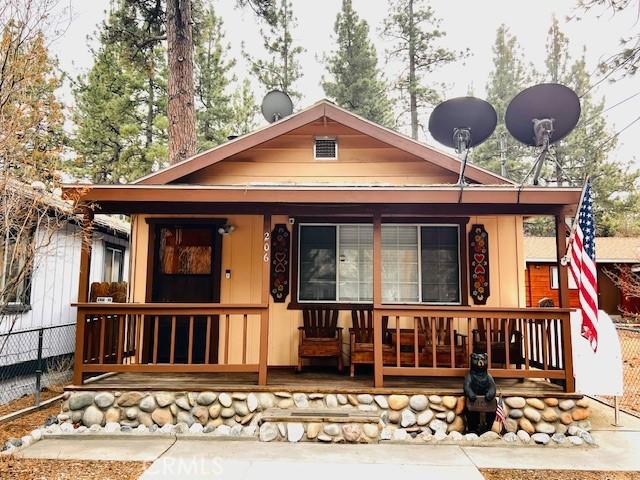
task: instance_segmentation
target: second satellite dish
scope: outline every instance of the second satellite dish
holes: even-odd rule
[[[522,91],[512,99],[507,108],[505,116],[506,127],[513,137],[525,145],[541,147],[545,147],[562,139],[574,129],[580,117],[581,110],[579,98],[573,90],[561,84],[547,83],[533,86]]]
[[[455,149],[459,153],[478,145],[487,139],[493,132],[497,123],[497,115],[493,107],[486,101],[473,97],[463,97],[453,98],[441,103],[435,108],[430,117],[428,128],[435,140],[444,145]]]
[[[293,104],[291,98],[285,93],[278,90],[272,90],[266,94],[262,102],[261,108],[263,116],[268,122],[272,123],[277,121],[292,114],[293,110]]]

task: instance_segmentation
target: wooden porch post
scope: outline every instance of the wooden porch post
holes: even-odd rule
[[[92,229],[93,211],[87,208],[84,212],[82,221],[80,266],[78,292],[78,303],[88,302],[89,298],[89,282],[93,233]],[[74,364],[73,385],[81,385],[83,381],[84,337],[85,318],[78,307],[76,330],[76,342]]]
[[[570,308],[568,277],[568,269],[561,261],[567,249],[567,233],[568,229],[564,215],[555,215],[555,221],[558,280],[559,304],[560,308]],[[572,393],[575,389],[575,380],[573,370],[573,366],[570,319],[567,317],[562,320],[563,360],[565,371],[565,390]]]
[[[374,386],[377,388],[383,387],[384,380],[383,371],[383,354],[382,350],[383,346],[382,317],[378,310],[382,302],[381,251],[381,218],[380,213],[375,213],[373,221],[373,302],[374,308],[373,312],[374,328]]]
[[[268,306],[269,302],[269,290],[271,247],[271,214],[264,214],[263,219],[263,261],[261,291],[261,303]],[[259,364],[258,381],[259,385],[267,385],[268,353],[269,319],[269,309],[268,308],[260,313],[260,337]]]

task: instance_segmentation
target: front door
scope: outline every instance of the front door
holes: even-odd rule
[[[222,242],[218,230],[221,222],[184,224],[155,224],[154,266],[151,298],[151,302],[170,303],[220,303],[221,246]],[[186,363],[188,359],[189,345],[189,317],[177,316],[176,321],[174,363]],[[194,321],[193,343],[192,348],[192,363],[204,363],[206,326],[206,317],[195,316]],[[170,362],[171,328],[171,317],[163,317],[159,323],[158,336],[158,363],[166,363]],[[209,363],[218,363],[218,317],[213,315],[211,327],[212,336]],[[153,332],[148,338],[153,338]]]

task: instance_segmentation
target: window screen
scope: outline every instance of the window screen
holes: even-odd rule
[[[316,138],[314,148],[314,155],[316,159],[337,159],[337,143],[335,138]]]
[[[300,226],[299,263],[300,276],[299,289],[299,299],[309,301],[336,301],[336,231],[334,226]]]
[[[421,275],[422,301],[436,303],[456,303],[460,301],[459,269],[459,233],[457,227],[449,226],[422,226],[421,231]]]

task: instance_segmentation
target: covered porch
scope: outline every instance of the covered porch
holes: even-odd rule
[[[145,224],[194,221],[215,224],[233,216],[251,216],[261,228],[246,255],[251,255],[252,284],[257,286],[251,302],[155,302],[151,285],[131,287],[129,303],[89,303],[90,227],[86,231],[81,260],[75,370],[72,389],[126,389],[128,383],[136,388],[171,390],[223,389],[265,391],[291,390],[380,391],[459,393],[471,352],[487,352],[490,371],[504,391],[532,396],[570,394],[574,391],[566,268],[558,260],[560,301],[558,307],[544,308],[478,305],[469,303],[467,229],[460,229],[459,301],[446,304],[387,301],[383,286],[383,232],[385,225],[468,224],[470,216],[501,217],[547,215],[555,217],[557,252],[564,252],[567,231],[564,217],[571,214],[580,193],[573,189],[506,186],[440,186],[412,188],[243,188],[167,185],[95,186],[82,193],[85,206],[97,205],[101,212],[145,216]],[[293,297],[288,304],[274,302],[271,294],[272,236],[275,225],[292,218],[295,226],[300,220],[371,225],[372,234],[371,302],[316,302],[306,304]],[[371,317],[370,362],[357,370],[354,378],[331,367],[317,369],[305,367],[302,373],[294,374],[292,365],[275,364],[269,354],[282,345],[291,349],[303,316],[288,331],[281,318],[311,307],[338,310],[344,327],[343,356],[347,364],[352,350],[348,332],[353,311],[367,311]],[[153,279],[153,247],[148,238],[135,240],[134,252],[147,252],[145,262],[133,269]],[[293,261],[290,282],[298,282],[297,261]],[[84,213],[87,226],[92,222],[92,209]],[[220,270],[221,279],[236,274]],[[110,374],[87,382],[88,377]],[[273,332],[287,330],[287,337]],[[292,258],[297,253],[294,240]],[[387,203],[380,203],[381,194]]]

